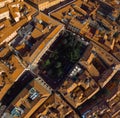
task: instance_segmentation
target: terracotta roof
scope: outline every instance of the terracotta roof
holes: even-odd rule
[[[84,53],[82,58],[86,61],[89,57],[91,53],[93,46],[91,43],[87,48],[85,52],[86,53]]]
[[[27,108],[23,111],[25,112],[21,115],[21,117],[28,118],[44,103],[48,98],[50,95],[50,94],[44,87],[40,85],[36,79],[34,80],[32,80],[19,94],[16,98],[10,105],[8,108],[9,111],[10,109],[10,108],[12,105],[16,107],[20,107],[22,104]],[[33,88],[37,91],[39,95],[31,102],[28,101],[28,97],[30,96],[30,89]]]
[[[0,14],[4,13],[5,12],[9,12],[9,9],[6,7],[2,7],[4,8],[0,8]]]

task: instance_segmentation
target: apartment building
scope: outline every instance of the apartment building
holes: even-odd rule
[[[7,19],[11,18],[10,17],[9,9],[6,7],[2,7],[4,8],[0,8],[0,20],[5,18]]]
[[[12,0],[0,0],[0,8],[4,7],[7,3],[10,3],[14,1]]]
[[[36,7],[38,9],[42,11],[55,5],[65,0],[26,0],[26,2],[28,2],[33,3]]]

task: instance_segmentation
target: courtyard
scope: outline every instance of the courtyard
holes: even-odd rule
[[[58,87],[58,84],[62,83],[65,79],[65,78],[70,70],[82,56],[86,48],[86,46],[84,44],[77,40],[76,36],[72,33],[68,31],[66,31],[60,35],[49,49],[43,56],[40,60],[38,64],[39,71],[40,77],[41,75],[49,85],[54,88]]]

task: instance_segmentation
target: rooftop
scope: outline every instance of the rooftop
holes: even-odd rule
[[[62,1],[64,0],[58,0],[58,1],[56,0],[28,0],[30,1],[37,5],[47,4],[51,4],[51,3],[54,4],[49,6],[57,5],[55,3],[59,3],[59,1]],[[48,5],[46,5],[46,6],[47,6]],[[53,2],[53,3],[52,3],[52,2]]]
[[[36,4],[37,4],[37,5],[42,3],[56,1],[54,0],[29,0],[31,1]]]
[[[52,117],[67,118],[71,117],[75,118],[79,118],[79,116],[73,111],[71,107],[60,98],[57,94],[54,94],[52,95],[45,101],[43,105],[39,107],[35,113],[31,116],[31,118],[38,117]]]
[[[36,81],[38,81],[37,78],[36,78],[26,85],[26,86],[17,96],[12,102],[9,106],[7,110],[8,111],[9,111],[11,115],[15,118],[16,117],[22,117],[27,118],[31,116],[43,103],[47,100],[50,95],[50,93],[43,87]],[[17,112],[17,109],[20,109],[20,112]]]
[[[102,101],[98,102],[96,100],[97,104],[94,104],[91,108],[82,115],[83,117],[89,118],[89,117],[94,117],[95,115],[96,117],[98,116],[102,118],[104,118],[105,117],[105,118],[109,118],[108,116],[110,116],[110,114],[107,114],[105,115],[105,113],[107,113],[107,111],[109,110],[109,108],[105,102],[102,102]],[[106,117],[105,117],[106,116]]]
[[[102,118],[119,118],[120,114],[120,55],[120,4],[119,0],[47,0],[0,0],[0,116],[10,118],[62,118],[80,118],[76,113],[81,114],[85,118],[99,117]]]
[[[60,88],[59,90],[60,92],[72,105],[73,106],[76,108],[82,104],[88,99],[89,99],[95,94],[99,91],[99,88],[96,82],[91,77],[87,71],[85,71],[81,74],[78,74],[81,72],[78,72],[76,76],[75,74],[74,76],[67,79]]]
[[[101,87],[104,87],[116,74],[119,70],[120,66],[120,65],[116,65],[116,66],[111,68],[107,70],[101,75],[101,79],[98,81]],[[106,78],[107,78],[107,79],[106,80]]]
[[[8,6],[10,13],[12,16],[12,17],[15,21],[16,22],[20,21],[20,19],[24,19],[25,16],[28,17],[28,15],[32,15],[37,11],[35,9],[25,2],[23,1],[14,1],[16,2],[9,3]],[[16,19],[17,18],[19,19]]]
[[[118,113],[120,112],[118,108],[120,100],[119,98],[120,96],[119,88],[120,90],[119,83],[119,79],[120,81],[119,75],[120,77],[120,71],[118,71],[113,77],[113,79],[108,82],[110,83],[107,83],[105,87],[95,95],[89,100],[87,101],[82,105],[78,108],[81,114],[84,114],[82,115],[88,117],[92,116],[91,117],[95,115],[95,114],[101,117],[101,118],[114,117],[120,114]]]
[[[11,24],[9,20],[7,19],[3,19],[0,23],[0,31],[1,35],[4,33],[7,28],[11,27]]]
[[[9,20],[9,24],[7,27],[8,22],[6,19],[6,23],[3,19],[3,22],[0,23],[4,24],[4,27],[1,28],[0,33],[1,31],[0,36],[0,42],[1,44],[5,42],[10,42],[17,34],[18,29],[26,23],[32,19],[32,15],[36,13],[36,9],[31,6],[28,4],[22,1],[18,2],[17,0],[16,2],[8,3],[7,2],[8,6],[4,8],[1,8],[0,10],[1,10],[6,8],[11,15],[8,17],[11,17],[7,20]],[[26,6],[27,11],[24,10],[23,7]],[[22,14],[25,14],[26,12],[26,17]],[[0,12],[3,13],[3,11]],[[7,34],[6,32],[7,30]]]
[[[9,12],[9,9],[6,7],[2,7],[4,8],[0,8],[0,15],[6,12]]]
[[[92,52],[93,47],[94,48],[92,44],[90,44],[87,48],[86,50],[88,50],[84,52],[86,53],[84,53],[82,59],[83,59],[87,61]]]
[[[42,13],[40,13],[40,14],[36,16],[34,21],[32,23],[35,25],[28,24],[22,28],[21,29],[19,32],[20,36],[14,40],[12,46],[13,44],[13,46],[21,55],[24,59],[25,61],[26,59],[27,63],[34,63],[35,59],[36,60],[40,61],[39,60],[42,54],[43,55],[45,53],[42,53],[46,51],[42,49],[46,48],[44,47],[48,45],[48,48],[51,44],[51,40],[53,42],[52,40],[55,40],[56,35],[60,35],[59,34],[63,28],[63,25]],[[14,46],[14,43],[18,43],[18,44]],[[23,31],[26,29],[26,32]],[[19,43],[17,40],[19,40],[20,39]],[[30,57],[32,58],[29,58]]]
[[[117,44],[113,38],[113,33],[114,35],[116,31],[114,27],[120,27],[119,26],[119,24],[117,22],[119,18],[119,9],[115,7],[114,9],[111,4],[108,3],[110,2],[104,2],[98,1],[98,3],[91,1],[86,2],[84,1],[78,1],[78,0],[60,9],[50,13],[51,16],[56,19],[60,21],[66,25],[66,28],[78,34],[81,34],[88,38],[88,39],[93,41],[100,45],[101,46],[106,50],[114,49],[115,45]],[[107,34],[108,36],[106,40],[104,36]],[[118,28],[117,29],[118,32]]]
[[[41,11],[43,11],[47,9],[55,6],[55,5],[62,4],[60,3],[66,1],[64,0],[24,0],[36,8]]]
[[[76,29],[80,30],[76,33],[81,33],[88,24],[89,23],[87,15],[93,11],[94,10],[93,6],[88,5],[82,2],[83,1],[78,1],[79,0],[75,1],[75,2],[60,9],[51,13],[50,15],[56,19],[57,19],[62,22],[66,24],[66,27],[74,32],[76,32]]]
[[[8,46],[9,45],[4,45],[4,44],[0,46],[0,50],[1,48],[0,53],[0,74],[1,72],[0,77],[1,78],[0,81],[1,79],[0,84],[0,95],[1,93],[0,97],[0,101],[2,98],[8,90],[14,83],[24,69],[24,68],[20,63],[17,58],[10,50]]]

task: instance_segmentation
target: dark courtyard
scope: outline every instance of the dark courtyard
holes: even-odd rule
[[[59,86],[65,79],[65,78],[70,70],[82,56],[86,48],[86,46],[81,43],[81,42],[76,39],[76,35],[75,37],[71,32],[66,31],[60,35],[49,49],[43,56],[41,59],[38,64],[39,66],[39,75],[43,77],[43,78],[51,87],[55,89],[55,88],[59,87]]]

